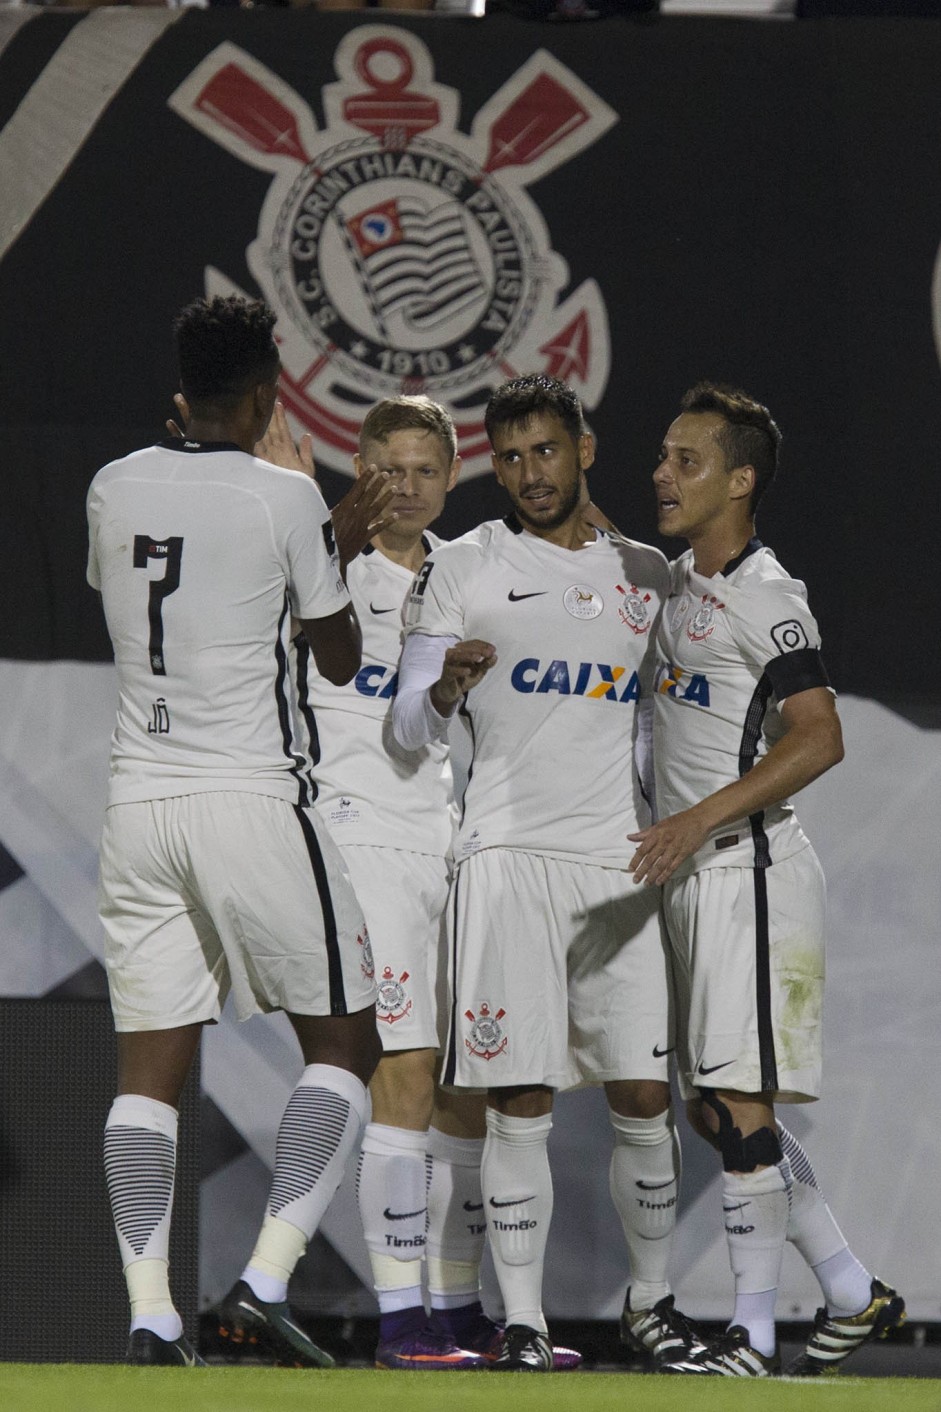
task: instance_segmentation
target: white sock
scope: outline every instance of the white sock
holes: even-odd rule
[[[359,1162],[356,1187],[365,1240],[369,1253],[375,1289],[382,1313],[421,1305],[422,1266],[426,1241],[427,1207],[425,1154],[428,1133],[370,1122],[365,1130]]]
[[[454,1308],[479,1298],[479,1270],[487,1228],[481,1189],[480,1169],[485,1139],[467,1139],[446,1135],[433,1127],[429,1129],[426,1149],[428,1178],[427,1279],[432,1308]]]
[[[853,1255],[820,1190],[809,1157],[798,1139],[778,1122],[778,1130],[783,1152],[790,1164],[793,1180],[787,1237],[814,1272],[820,1284],[830,1314],[852,1315],[867,1307],[870,1301],[872,1276]]]
[[[251,1257],[242,1276],[261,1300],[278,1303],[286,1299],[288,1281],[295,1265],[317,1227],[340,1182],[349,1157],[355,1145],[366,1111],[366,1090],[358,1078],[346,1069],[324,1064],[307,1065],[288,1102],[278,1132],[275,1168],[267,1205],[267,1213]]]
[[[648,1309],[670,1293],[668,1272],[675,1226],[680,1173],[680,1150],[671,1110],[650,1119],[624,1117],[609,1108],[609,1115],[615,1135],[610,1167],[610,1190],[615,1207],[621,1219],[629,1254],[631,1275],[630,1294],[631,1310]]]
[[[481,1177],[494,1265],[504,1302],[507,1324],[520,1323],[546,1333],[547,1328],[542,1309],[542,1285],[544,1258],[553,1202],[552,1184],[546,1145],[552,1125],[551,1115],[532,1118],[513,1118],[488,1107],[486,1113],[487,1131],[481,1168]]]
[[[741,1324],[748,1330],[751,1346],[767,1356],[774,1352],[775,1342],[773,1311],[787,1229],[789,1205],[790,1170],[786,1158],[781,1163],[744,1174],[723,1172],[723,1207],[731,1267],[735,1282],[735,1307],[731,1324]]]
[[[175,1108],[144,1096],[128,1094],[116,1096],[106,1121],[104,1137],[104,1165],[114,1221],[131,1304],[131,1329],[146,1328],[171,1341],[182,1334],[182,1322],[172,1300],[168,1280],[169,1239],[175,1175],[177,1116]]]

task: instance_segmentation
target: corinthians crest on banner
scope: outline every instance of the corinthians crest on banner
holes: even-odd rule
[[[403,392],[424,392],[451,407],[467,476],[491,467],[482,413],[491,390],[508,377],[540,370],[571,383],[589,410],[596,406],[606,386],[610,359],[606,312],[597,283],[590,279],[562,298],[569,274],[526,187],[597,140],[616,120],[616,114],[552,54],[540,49],[477,111],[468,136],[457,129],[460,94],[434,81],[432,58],[422,39],[402,29],[370,24],[351,30],[333,56],[338,80],[322,90],[326,127],[320,131],[308,103],[279,77],[233,43],[221,44],[195,69],[168,101],[176,112],[235,155],[273,176],[247,262],[263,294],[278,314],[283,400],[297,423],[313,435],[317,457],[334,469],[350,472],[363,413],[376,399]],[[226,274],[209,267],[206,274],[207,294],[241,292]]]

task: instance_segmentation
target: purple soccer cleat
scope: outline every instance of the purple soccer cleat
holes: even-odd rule
[[[430,1325],[422,1329],[404,1333],[396,1337],[380,1341],[376,1349],[375,1367],[386,1370],[439,1371],[485,1369],[489,1367],[489,1360],[480,1353],[457,1345],[449,1333],[441,1328]]]

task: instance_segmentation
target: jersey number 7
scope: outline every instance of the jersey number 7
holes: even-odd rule
[[[147,535],[134,536],[133,567],[146,569],[150,559],[164,560],[166,566],[163,578],[150,580],[148,606],[149,628],[148,654],[153,674],[166,676],[166,671],[163,647],[164,633],[162,613],[164,600],[179,588],[183,541],[183,537],[172,537],[161,541]]]

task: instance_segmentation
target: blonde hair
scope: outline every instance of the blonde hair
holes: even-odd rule
[[[457,457],[457,436],[452,418],[445,408],[424,395],[402,395],[383,399],[374,405],[364,418],[359,437],[359,449],[362,456],[366,444],[373,441],[384,442],[396,431],[415,430],[431,432],[440,439],[448,455],[449,464]]]

